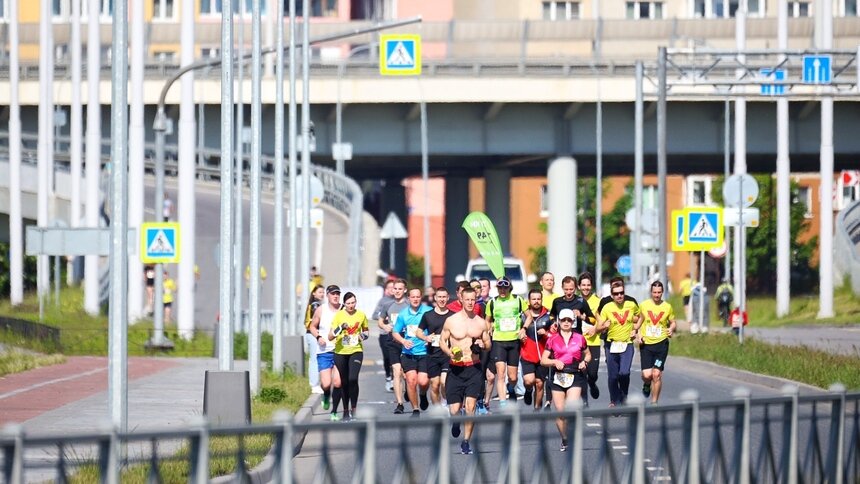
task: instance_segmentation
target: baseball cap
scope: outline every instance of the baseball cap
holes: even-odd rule
[[[506,276],[502,276],[504,277],[499,278],[496,283],[497,287],[510,287],[511,285],[511,280]]]
[[[333,284],[326,287],[326,294],[339,293],[341,292],[339,286]]]
[[[570,309],[562,309],[559,313],[558,319],[561,320],[565,319],[569,319],[573,320],[574,318],[574,312]]]

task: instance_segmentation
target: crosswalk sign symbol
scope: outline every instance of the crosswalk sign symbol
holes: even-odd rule
[[[395,35],[382,35],[380,43],[380,73],[384,75],[421,75],[421,39],[419,35],[409,34],[397,34]]]
[[[695,214],[698,220],[694,219],[693,213],[690,218],[692,224],[689,236],[689,240],[695,242],[705,242],[715,240],[717,237],[716,230],[714,229],[715,219],[712,223],[711,219],[710,214]]]
[[[715,207],[687,207],[683,211],[686,215],[683,225],[684,229],[682,233],[684,238],[681,250],[688,251],[706,251],[721,246],[723,242],[724,230],[722,219],[722,209]]]
[[[141,227],[141,245],[143,249],[141,252],[141,261],[145,263],[175,263],[179,262],[179,223],[144,223]]]

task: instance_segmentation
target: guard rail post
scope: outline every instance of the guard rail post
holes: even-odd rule
[[[685,446],[686,448],[684,452],[686,464],[686,468],[682,467],[680,475],[686,474],[686,482],[690,484],[699,484],[701,476],[700,468],[699,409],[699,394],[694,390],[686,390],[680,394],[680,400],[690,406],[684,413],[684,428],[686,436]]]
[[[750,471],[751,467],[750,454],[751,450],[750,437],[750,406],[751,393],[748,388],[740,387],[733,392],[733,398],[736,400],[734,434],[735,440],[734,450],[732,463],[735,470],[734,481],[739,484],[749,484],[751,479],[751,475]]]
[[[274,480],[283,484],[293,484],[293,468],[292,464],[293,450],[293,437],[295,432],[293,426],[293,416],[291,412],[287,411],[279,411],[274,414],[273,419],[274,423],[282,425],[281,432],[278,434],[276,444],[275,463],[273,475]]]
[[[3,481],[9,483],[22,482],[23,478],[24,438],[24,434],[23,427],[18,424],[11,424],[6,426],[3,430],[4,441],[2,445],[3,449]]]
[[[835,483],[844,482],[844,468],[845,424],[846,396],[846,389],[844,385],[840,384],[835,384],[830,386],[829,391],[835,394],[836,398],[831,407],[831,420],[829,438],[828,453],[826,457],[825,469],[825,473],[828,477],[828,481]]]
[[[782,388],[782,393],[788,398],[783,407],[783,428],[782,451],[782,460],[780,463],[780,468],[781,477],[778,481],[790,484],[797,484],[798,480],[798,403],[799,390],[796,385],[788,384]]]

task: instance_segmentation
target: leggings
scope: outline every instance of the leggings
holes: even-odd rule
[[[392,377],[391,361],[389,356],[389,352],[388,348],[392,339],[391,333],[381,333],[378,338],[379,345],[381,349],[383,357],[383,365],[386,377],[387,379]]]
[[[359,392],[359,373],[361,369],[363,358],[363,352],[358,352],[350,355],[334,354],[335,365],[339,373],[341,382],[341,392],[345,411],[356,408]],[[336,397],[333,408],[336,410],[340,400]]]
[[[591,355],[591,361],[587,364],[587,368],[586,372],[588,385],[593,385],[597,383],[600,360],[601,350],[600,344],[593,346],[589,345],[588,348]]]

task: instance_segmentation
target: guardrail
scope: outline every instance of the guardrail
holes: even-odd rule
[[[288,415],[277,415],[275,423],[213,428],[201,422],[187,428],[158,432],[119,433],[114,430],[76,435],[26,435],[19,427],[7,428],[0,438],[2,476],[9,483],[26,482],[31,476],[63,483],[84,465],[99,473],[101,482],[120,482],[120,473],[130,466],[140,467],[151,482],[162,482],[165,464],[181,460],[187,464],[187,482],[206,482],[210,477],[209,462],[216,457],[227,458],[234,464],[233,479],[243,483],[247,477],[246,451],[241,443],[248,435],[269,435],[274,441],[265,464],[273,482],[435,483],[510,482],[552,483],[612,482],[639,483],[661,481],[698,483],[753,482],[860,482],[860,393],[847,393],[837,384],[827,394],[799,396],[797,387],[787,386],[782,397],[750,398],[748,391],[740,388],[730,401],[700,402],[695,391],[684,392],[681,403],[647,407],[642,397],[631,397],[628,406],[604,409],[572,408],[564,412],[520,412],[514,409],[475,418],[474,455],[453,455],[458,445],[449,435],[452,424],[464,424],[470,417],[449,415],[446,409],[438,406],[420,418],[375,417],[366,413],[347,423],[297,423]],[[212,455],[207,443],[216,438],[236,439],[238,451],[229,455]],[[558,452],[559,435],[554,423],[557,416],[567,419],[568,452]],[[294,437],[304,435],[301,464],[294,463]],[[186,453],[174,452],[184,446]]]
[[[850,279],[851,288],[854,294],[860,296],[860,201],[855,201],[839,213],[836,219],[834,257],[839,262],[834,264],[834,281],[837,287],[843,284],[846,277]]]

